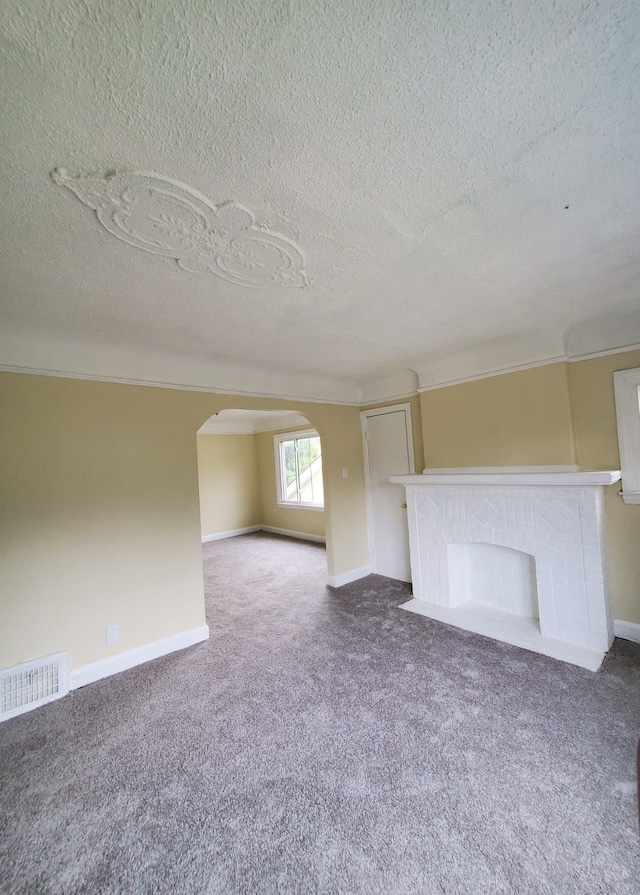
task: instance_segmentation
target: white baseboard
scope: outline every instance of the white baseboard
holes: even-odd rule
[[[335,576],[331,575],[327,575],[327,585],[334,588],[342,586],[367,576],[368,575],[373,573],[373,568],[370,564],[365,566],[348,571]]]
[[[640,643],[640,624],[614,619],[614,632],[615,636],[624,639],[638,643]]]
[[[201,541],[202,543],[206,543],[222,539],[234,537],[241,535],[255,532],[261,530],[261,525],[256,525],[233,530],[202,536]]]
[[[209,639],[209,627],[205,624],[134,649],[81,667],[71,671],[69,675],[69,685],[71,690],[81,687],[101,679],[129,669],[136,666],[203,641]]]
[[[285,529],[278,528],[271,526],[263,525],[258,528],[266,532],[272,533],[298,539],[310,541],[325,544],[327,539],[323,536]]]

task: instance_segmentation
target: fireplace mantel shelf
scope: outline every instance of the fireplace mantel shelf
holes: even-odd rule
[[[467,470],[463,472],[437,473],[391,476],[389,481],[395,484],[419,486],[449,485],[472,486],[484,485],[491,486],[502,485],[519,486],[558,487],[603,486],[613,484],[621,480],[621,472],[617,470],[605,470],[570,472],[495,472],[489,473]]]

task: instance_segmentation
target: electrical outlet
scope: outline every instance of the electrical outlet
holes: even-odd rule
[[[342,468],[342,477],[343,479],[347,479],[348,477],[348,468]]]
[[[118,642],[119,638],[119,625],[113,625],[106,628],[106,640],[107,646]]]

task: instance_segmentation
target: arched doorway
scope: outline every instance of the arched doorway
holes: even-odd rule
[[[227,408],[212,415],[198,430],[197,436],[201,531],[203,543],[237,536],[261,530],[304,540],[325,544],[324,503],[321,437],[307,417],[289,410],[260,410]]]

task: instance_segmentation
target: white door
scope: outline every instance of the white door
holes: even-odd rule
[[[407,582],[411,580],[408,529],[404,486],[389,483],[388,478],[393,475],[414,473],[410,404],[404,404],[362,412],[362,416],[369,524],[370,546],[375,573]]]

